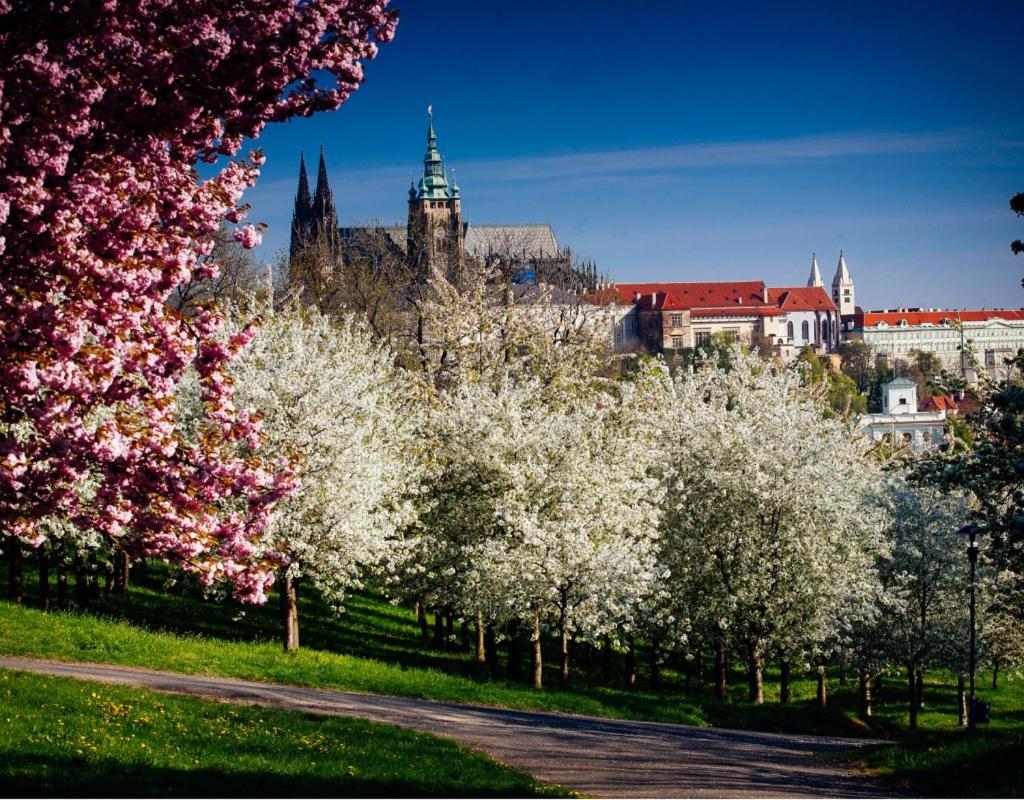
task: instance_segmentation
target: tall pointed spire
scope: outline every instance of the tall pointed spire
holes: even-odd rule
[[[292,221],[290,247],[290,254],[293,258],[309,240],[313,217],[313,201],[310,192],[304,156],[300,151],[300,162],[298,186],[296,195]]]
[[[833,285],[840,284],[848,284],[852,283],[852,279],[848,270],[843,252],[841,249],[836,272],[833,281]]]
[[[824,285],[816,258],[816,254],[812,254],[812,262],[810,274],[807,284],[808,287],[823,287]]]
[[[428,119],[427,146],[424,158],[424,173],[417,186],[416,199],[450,199],[453,195],[448,186],[443,159],[437,148],[437,138],[433,119],[432,106],[427,106]]]
[[[333,241],[337,237],[339,224],[328,179],[323,148],[321,146],[319,162],[317,182],[312,205],[312,223],[318,232],[322,232]]]
[[[839,261],[832,283],[832,291],[833,299],[842,317],[854,313],[856,309],[854,284],[850,274],[842,251],[840,251]]]

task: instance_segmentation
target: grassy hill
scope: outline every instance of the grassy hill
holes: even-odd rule
[[[83,681],[0,670],[0,782],[7,796],[195,796],[218,797],[259,796],[359,797],[434,796],[565,796],[565,791],[540,784],[525,774],[445,739],[347,718],[317,716],[260,707],[228,704]]]
[[[747,705],[741,670],[735,672],[729,703],[715,701],[708,682],[683,676],[680,664],[666,664],[658,691],[646,687],[645,652],[641,647],[639,685],[628,689],[622,684],[622,655],[614,655],[611,682],[605,682],[595,658],[588,667],[577,666],[570,687],[535,690],[504,677],[504,668],[490,674],[458,640],[440,650],[423,641],[413,610],[391,605],[372,592],[356,594],[340,618],[308,591],[301,599],[302,650],[285,654],[277,643],[278,609],[243,607],[230,599],[207,599],[193,581],[159,567],[150,567],[146,575],[136,575],[128,594],[103,596],[92,603],[88,613],[52,613],[0,603],[0,652],[60,659],[111,663],[323,687],[518,708],[764,730],[889,738],[899,746],[876,748],[862,757],[874,768],[938,795],[978,794],[974,786],[988,786],[982,795],[1015,794],[1024,783],[1011,765],[984,777],[968,766],[995,760],[1007,748],[1019,747],[1024,718],[1024,683],[1004,680],[1000,690],[979,692],[993,703],[993,724],[970,743],[956,726],[955,692],[950,675],[929,674],[918,734],[906,731],[905,691],[902,676],[887,677],[869,725],[856,716],[854,682],[831,676],[827,709],[815,704],[815,683],[807,678],[793,682],[793,703],[779,706],[776,676],[768,671],[765,706]],[[552,657],[545,678],[548,687],[558,686]]]

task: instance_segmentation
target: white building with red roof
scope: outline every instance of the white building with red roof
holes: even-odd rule
[[[839,316],[837,308],[822,286],[769,287],[762,281],[625,283],[614,286],[619,306],[632,304],[637,318],[635,326],[638,347],[649,352],[677,351],[697,347],[713,335],[721,333],[747,345],[770,344],[783,358],[792,358],[808,345],[823,354],[837,352],[839,340]]]
[[[936,355],[946,369],[969,376],[974,363],[996,375],[1008,359],[1024,346],[1024,309],[954,310],[899,308],[874,311],[858,310],[843,317],[843,339],[863,340],[876,354],[910,360],[914,351],[930,352]]]

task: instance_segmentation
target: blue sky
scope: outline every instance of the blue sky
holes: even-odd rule
[[[842,248],[864,307],[911,305],[951,307],[1024,307],[1024,258],[1013,258],[1008,241],[1024,237],[1024,224],[1007,209],[1010,195],[1024,189],[1024,112],[1015,38],[1024,27],[1024,3],[787,3],[679,2],[473,2],[406,0],[395,40],[367,68],[367,82],[341,110],[268,128],[260,142],[269,158],[259,185],[248,195],[253,219],[270,225],[260,256],[269,259],[286,244],[300,150],[313,160],[322,144],[342,224],[373,220],[404,223],[409,174],[421,170],[426,105],[434,106],[441,152],[459,177],[465,218],[472,223],[550,222],[561,242],[594,259],[619,281],[762,279],[774,285],[803,284],[814,251],[828,283]]]

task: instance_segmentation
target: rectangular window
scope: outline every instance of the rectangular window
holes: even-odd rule
[[[683,336],[675,335],[671,337],[672,348],[677,350],[683,348],[684,346]]]
[[[696,333],[695,334],[695,345],[699,347],[701,345],[708,341],[710,337],[710,333],[706,331],[701,331]]]
[[[677,328],[682,326],[682,314],[672,314],[670,317],[670,324],[672,328]]]

